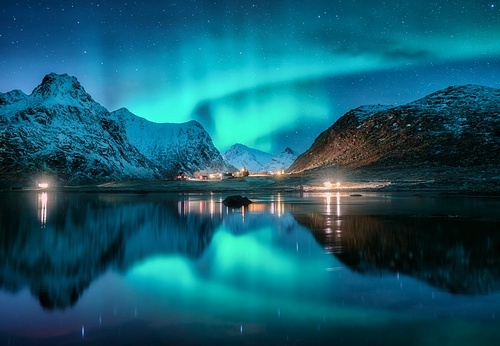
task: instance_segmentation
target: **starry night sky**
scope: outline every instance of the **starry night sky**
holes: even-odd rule
[[[311,0],[244,0],[209,1],[195,0],[163,1],[98,1],[13,1],[3,1],[0,11],[0,93],[19,88],[29,94],[47,72],[66,73],[76,76],[93,98],[111,111],[124,106],[136,114],[156,122],[182,122],[195,119],[201,122],[221,152],[237,142],[263,150],[276,153],[288,146],[301,152],[308,148],[318,135],[349,109],[366,104],[403,104],[450,85],[470,83],[500,88],[500,0],[409,1],[395,0]]]

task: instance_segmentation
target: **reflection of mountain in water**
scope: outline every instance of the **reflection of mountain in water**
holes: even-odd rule
[[[110,269],[125,271],[140,261],[152,256],[174,254],[195,258],[201,256],[209,245],[217,228],[221,225],[236,235],[270,226],[289,233],[297,224],[292,216],[283,217],[284,207],[283,203],[255,204],[245,209],[228,209],[219,201],[204,198],[198,199],[189,196],[102,194],[15,193],[3,195],[0,201],[0,269],[0,287],[15,293],[27,285],[45,309],[65,308],[74,305],[87,287],[102,274]]]
[[[27,286],[46,309],[65,308],[73,305],[92,282],[109,269],[124,271],[150,256],[174,254],[197,258],[207,249],[217,228],[221,225],[236,235],[269,227],[281,234],[290,234],[296,227],[305,226],[322,246],[355,271],[363,273],[401,272],[452,292],[468,294],[483,294],[500,289],[500,236],[497,222],[459,218],[423,218],[400,216],[358,216],[342,215],[327,208],[325,213],[318,214],[315,206],[310,214],[303,214],[307,208],[298,204],[286,204],[278,198],[270,202],[253,204],[247,209],[228,209],[219,202],[203,197],[198,199],[187,196],[105,194],[101,195],[87,194],[20,193],[3,195],[0,202],[0,288],[15,292]]]
[[[471,294],[485,294],[500,290],[500,236],[497,222],[460,218],[438,217],[378,216],[320,215],[316,214],[294,216],[300,224],[310,229],[318,242],[356,272],[378,274],[386,271],[404,273],[452,293]]]
[[[184,211],[189,202],[179,202],[156,197],[113,195],[98,196],[92,195],[52,194],[23,195],[6,195],[0,201],[0,278],[0,287],[16,292],[26,286],[38,297],[42,306],[49,309],[72,306],[90,283],[110,268],[125,270],[141,259],[158,253],[165,254],[178,253],[193,257],[199,256],[208,245],[216,228],[220,223],[219,216]]]

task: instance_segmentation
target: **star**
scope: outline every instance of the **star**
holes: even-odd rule
[[[297,141],[298,151],[307,149],[317,135],[350,109],[369,103],[403,104],[447,86],[467,83],[499,87],[500,25],[496,2],[491,0],[480,4],[464,0],[404,2],[393,0],[374,2],[370,0],[313,2],[294,0],[280,2],[261,0],[241,7],[241,2],[217,1],[162,2],[161,8],[152,0],[125,3],[115,0],[104,2],[76,2],[47,6],[44,2],[18,1],[5,3],[0,14],[0,44],[3,48],[0,63],[0,92],[21,89],[28,93],[50,72],[67,73],[77,77],[94,99],[110,110],[126,107],[134,113],[155,122],[183,122],[196,119],[207,128],[216,145],[222,152],[237,141],[267,151],[281,151],[288,141]]]

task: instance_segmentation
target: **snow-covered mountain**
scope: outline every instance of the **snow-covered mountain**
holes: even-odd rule
[[[49,176],[55,182],[62,182],[72,184],[122,179],[150,179],[158,176],[158,170],[154,164],[144,157],[128,140],[124,129],[110,117],[109,112],[88,94],[75,77],[51,73],[43,78],[42,83],[34,89],[31,95],[27,95],[20,91],[16,90],[0,95],[0,170],[2,182],[34,182],[39,176]]]
[[[266,171],[266,166],[270,163],[272,159],[272,155],[270,154],[256,149],[250,148],[242,144],[237,143],[230,147],[227,151],[223,153],[223,157],[227,162],[231,164],[238,169],[245,167],[249,172],[261,172]]]
[[[245,167],[250,173],[265,172],[274,172],[286,169],[293,163],[297,156],[297,154],[292,149],[287,148],[282,152],[277,155],[273,155],[256,149],[250,148],[242,144],[237,143],[232,146],[223,154],[223,158],[229,163],[239,169]]]
[[[76,184],[128,179],[149,179],[172,176],[181,171],[191,174],[199,170],[218,171],[227,169],[220,153],[214,146],[210,137],[200,124],[194,121],[183,124],[161,124],[153,123],[134,115],[124,108],[110,114],[108,110],[92,99],[75,77],[51,73],[43,78],[42,83],[34,89],[30,96],[18,90],[0,94],[0,183],[6,185],[14,183],[32,184],[37,180],[48,178],[57,184]]]
[[[301,155],[288,170],[292,173],[296,173],[324,167],[334,167],[351,170],[370,169],[395,172],[407,169],[412,172],[423,172],[425,177],[425,170],[434,167],[439,171],[449,172],[450,179],[458,179],[458,166],[463,170],[462,175],[470,176],[472,167],[481,167],[478,172],[497,172],[500,165],[500,89],[471,85],[449,87],[402,106],[364,106],[351,110],[340,118],[329,128],[318,136],[311,148]]]
[[[273,157],[270,164],[268,170],[276,172],[276,171],[285,170],[297,159],[298,155],[295,151],[288,147],[281,152]]]
[[[176,174],[180,171],[191,173],[202,170],[213,171],[221,171],[226,170],[226,166],[220,153],[215,147],[209,135],[199,123],[194,121],[179,124],[167,123],[157,123],[151,122],[132,113],[124,107],[111,113],[112,118],[124,127],[129,140],[137,149],[160,168],[164,174],[169,175]]]

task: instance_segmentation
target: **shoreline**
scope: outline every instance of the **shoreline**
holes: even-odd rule
[[[32,191],[41,192],[92,193],[126,193],[133,194],[168,193],[231,193],[236,194],[259,193],[333,193],[342,192],[349,193],[398,192],[431,193],[453,195],[463,195],[493,197],[500,197],[500,191],[495,184],[485,184],[474,180],[466,181],[447,182],[432,180],[398,180],[394,181],[380,180],[364,180],[342,181],[333,184],[329,182],[326,186],[322,179],[308,177],[286,176],[248,176],[250,177],[219,180],[211,180],[205,181],[195,180],[177,181],[173,180],[125,181],[118,181],[96,184],[73,186],[55,186],[46,188],[24,187],[16,189],[0,189],[0,193],[11,192],[28,192]]]

